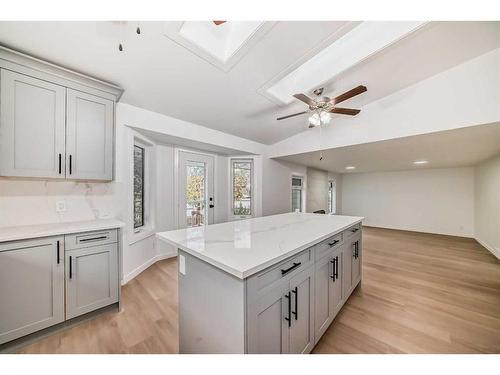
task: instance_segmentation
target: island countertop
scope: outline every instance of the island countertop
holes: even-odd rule
[[[360,222],[365,218],[361,217],[304,213],[287,213],[282,214],[216,224],[157,233],[157,237],[178,248],[194,256],[239,278],[244,279],[321,241],[344,230],[353,225]]]

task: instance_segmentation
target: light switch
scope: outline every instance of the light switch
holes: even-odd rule
[[[64,200],[58,200],[60,201],[56,201],[56,209],[55,207],[56,212],[65,212],[67,209],[66,205],[66,201]]]
[[[179,255],[179,273],[182,273],[180,274],[185,275],[186,273],[185,261],[185,257],[183,255]]]

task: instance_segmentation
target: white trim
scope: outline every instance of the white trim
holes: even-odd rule
[[[496,258],[500,259],[500,249],[494,247],[490,245],[484,241],[476,237],[473,238],[481,245],[493,254]]]
[[[246,157],[228,157],[229,165],[229,183],[228,194],[229,198],[228,213],[228,219],[231,221],[251,218],[256,217],[255,212],[255,181],[256,177],[255,168],[255,162],[253,157]],[[251,190],[250,194],[251,202],[250,200],[251,205],[250,209],[252,214],[248,215],[234,215],[233,205],[234,201],[233,192],[233,164],[238,161],[247,162],[251,162]]]
[[[172,258],[177,256],[177,252],[173,253],[163,254],[156,255],[155,257],[149,259],[144,263],[136,268],[126,275],[124,275],[122,280],[121,283],[122,286],[126,284],[155,263],[161,260]]]
[[[289,193],[290,197],[290,209],[292,212],[292,192],[294,189],[297,190],[301,190],[301,212],[305,213],[307,208],[306,206],[307,198],[306,199],[307,191],[307,177],[306,175],[302,173],[292,172],[291,174],[290,172],[289,185],[290,189]],[[295,178],[300,178],[302,181],[300,189],[297,188],[292,186],[292,179]]]

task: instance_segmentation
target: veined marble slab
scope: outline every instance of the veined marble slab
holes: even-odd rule
[[[37,225],[17,226],[0,228],[0,242],[28,239],[59,235],[76,233],[90,231],[109,229],[114,229],[124,227],[125,223],[115,219],[99,219],[97,220],[81,221],[61,223],[56,223]]]
[[[301,213],[282,214],[224,223],[157,233],[157,237],[180,249],[241,279],[246,278],[321,241],[344,230],[353,225],[363,221],[363,217]]]

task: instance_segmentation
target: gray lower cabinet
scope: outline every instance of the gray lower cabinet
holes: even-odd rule
[[[119,301],[118,236],[116,229],[1,243],[0,244],[0,345],[5,343],[92,311],[115,303]]]
[[[13,242],[0,244],[0,344],[51,326],[64,321],[64,255],[63,248],[64,240],[63,236]]]
[[[316,263],[315,268],[315,337],[317,342],[322,335],[326,331],[340,309],[342,305],[344,296],[342,287],[343,277],[343,254],[344,256],[343,246],[331,251]]]
[[[118,274],[117,243],[67,251],[65,255],[66,271],[66,319],[70,319],[97,309],[114,303],[118,301]]]
[[[344,293],[347,298],[359,282],[361,279],[361,265],[362,251],[361,234],[359,233],[349,238],[345,245],[344,252],[344,259],[345,259],[343,271],[344,271]]]
[[[278,283],[265,294],[248,305],[247,312],[248,353],[307,353],[311,351],[314,345],[314,267],[310,266],[289,279]]]

